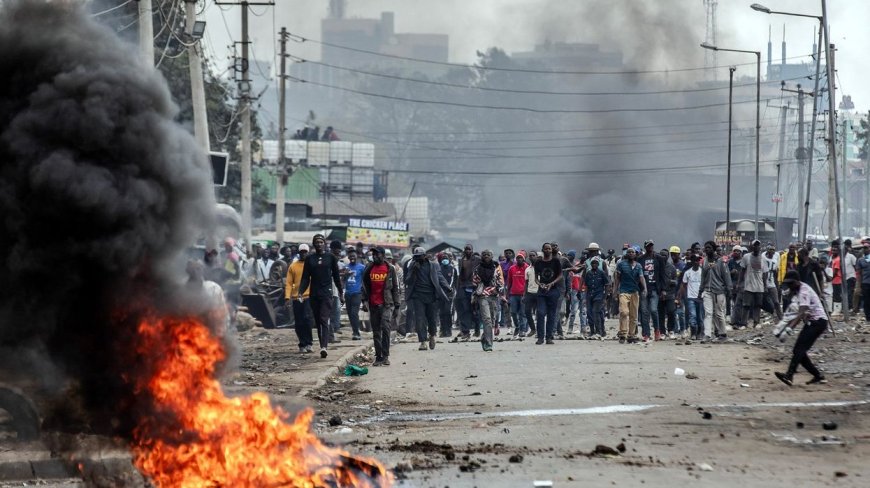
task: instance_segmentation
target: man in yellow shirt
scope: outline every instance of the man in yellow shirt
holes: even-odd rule
[[[298,251],[299,256],[297,260],[290,264],[286,277],[285,294],[285,303],[291,306],[295,322],[295,329],[299,342],[299,352],[312,353],[313,340],[312,329],[313,317],[309,302],[309,287],[299,292],[305,258],[308,254],[309,248],[308,244],[300,244]]]

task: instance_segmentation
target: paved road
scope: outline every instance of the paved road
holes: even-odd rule
[[[672,486],[676,483],[702,482],[703,486],[867,486],[870,482],[870,435],[866,385],[849,385],[836,381],[824,386],[787,388],[774,378],[771,371],[785,369],[767,350],[739,343],[678,345],[669,341],[643,345],[621,345],[614,341],[559,341],[554,345],[535,345],[532,341],[496,343],[494,353],[482,352],[479,343],[439,344],[434,351],[417,351],[414,342],[394,346],[389,368],[370,368],[370,374],[340,387],[369,394],[348,395],[341,400],[319,403],[321,419],[336,413],[352,419],[352,434],[341,434],[320,424],[328,440],[347,444],[348,449],[381,458],[391,466],[401,462],[414,466],[401,486],[469,486],[530,487],[535,480],[552,480],[555,486],[594,486],[617,485]],[[588,456],[599,444],[614,448],[623,443],[627,451],[617,456]],[[824,431],[821,425],[828,420],[838,423],[837,431]],[[508,462],[512,454],[522,454],[522,463]],[[427,440],[444,446],[418,444]],[[673,374],[680,367],[687,375]]]

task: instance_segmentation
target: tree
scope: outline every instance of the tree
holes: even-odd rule
[[[158,68],[166,80],[173,100],[180,109],[175,119],[192,134],[193,131],[193,112],[190,87],[189,60],[184,39],[185,10],[183,2],[162,2],[154,1],[155,58]],[[238,116],[239,104],[235,98],[232,84],[216,75],[206,63],[203,69],[210,144],[212,151],[228,152],[231,161],[240,161],[241,120]],[[96,0],[90,3],[90,10],[95,13],[106,11],[121,6],[96,18],[113,29],[124,39],[130,42],[139,42],[135,27],[138,16],[138,7],[136,1],[123,5],[126,0]],[[240,206],[241,182],[240,164],[231,164],[228,170],[227,186],[217,188],[216,195],[218,202],[229,204],[238,210]],[[252,210],[255,216],[260,216],[269,206],[267,189],[254,179],[252,185]],[[252,127],[252,151],[258,151],[257,141],[262,137],[262,131],[257,122],[256,110],[251,107]]]
[[[860,119],[860,129],[856,131],[857,140],[859,143],[859,158],[866,161],[870,158],[870,111],[865,118]]]

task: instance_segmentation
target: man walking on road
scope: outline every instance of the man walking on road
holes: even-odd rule
[[[560,260],[553,253],[553,248],[550,243],[543,243],[542,248],[542,255],[534,264],[535,277],[538,284],[537,305],[537,345],[544,344],[545,340],[547,344],[554,344],[553,338],[559,316],[558,309],[562,290],[559,286],[559,282],[564,282]]]
[[[646,295],[648,291],[645,284],[644,275],[642,267],[636,260],[636,251],[632,248],[628,248],[623,259],[617,264],[614,280],[614,293],[618,294],[619,306],[619,328],[618,335],[620,344],[637,342],[637,317],[641,294]]]
[[[597,335],[599,339],[606,335],[603,318],[602,309],[603,308],[606,294],[606,289],[609,284],[607,273],[601,269],[603,261],[600,257],[596,256],[590,259],[590,264],[591,268],[584,273],[583,278],[586,290],[588,304],[589,332],[589,337],[593,337]]]
[[[702,271],[701,284],[701,289],[704,305],[704,329],[702,343],[711,340],[714,329],[717,336],[725,336],[726,332],[725,323],[725,303],[726,295],[732,287],[731,276],[723,259],[716,254],[717,244],[712,241],[707,241],[704,246],[706,257]]]
[[[756,239],[751,244],[751,252],[744,255],[739,264],[744,277],[743,299],[742,301],[747,313],[747,321],[751,317],[753,324],[756,328],[760,326],[760,312],[763,304],[766,291],[766,283],[767,273],[763,257],[761,255],[761,242]]]
[[[858,261],[856,266],[861,278],[861,295],[865,320],[865,323],[870,323],[870,241],[862,241],[863,255]]]
[[[409,307],[413,308],[420,350],[426,350],[428,341],[428,349],[434,349],[436,344],[437,328],[437,316],[438,302],[448,300],[449,287],[442,274],[437,264],[432,262],[427,258],[425,248],[418,247],[413,250],[413,262],[409,264],[405,277],[405,286],[406,300]]]
[[[659,303],[663,289],[663,264],[660,257],[654,251],[655,244],[651,239],[644,242],[644,254],[638,258],[638,260],[643,270],[647,294],[642,297],[640,309],[641,311],[641,324],[644,343],[650,340],[650,326],[652,326],[658,336],[659,310]]]
[[[504,286],[504,280],[500,264],[493,259],[493,254],[491,250],[484,250],[481,254],[481,263],[474,269],[473,280],[476,287],[475,292],[475,298],[478,304],[483,325],[483,333],[481,337],[482,349],[487,352],[492,351],[493,339],[493,328],[497,327],[496,322],[498,318],[501,291]]]
[[[457,272],[446,253],[442,252],[437,254],[436,258],[439,264],[439,269],[450,289],[448,296],[448,300],[439,302],[440,337],[445,338],[450,338],[452,334],[453,316],[453,304],[457,294]]]
[[[309,289],[299,289],[302,277],[305,258],[308,254],[309,248],[308,244],[301,244],[298,249],[299,259],[290,264],[286,277],[285,290],[285,303],[290,305],[294,320],[295,331],[299,340],[299,352],[311,353],[313,344],[312,330],[313,320],[309,299]]]
[[[525,292],[523,298],[523,305],[525,312],[528,331],[525,337],[531,337],[537,335],[536,327],[537,299],[539,288],[535,273],[534,265],[538,258],[536,252],[530,250],[529,255],[529,265],[525,271]]]
[[[399,283],[395,269],[391,264],[384,262],[384,250],[378,247],[372,249],[372,262],[365,269],[362,274],[363,309],[369,310],[376,359],[372,366],[389,366],[390,326],[393,311],[399,304]]]
[[[345,289],[346,308],[349,320],[352,330],[352,340],[361,340],[359,313],[362,301],[362,274],[365,268],[363,264],[359,263],[355,249],[349,248],[347,255],[348,261],[343,278]]]
[[[529,266],[525,261],[525,251],[520,251],[516,257],[516,263],[509,268],[506,278],[506,291],[509,309],[514,325],[513,338],[520,339],[528,331],[523,303],[526,286],[526,271]]]
[[[310,288],[310,296],[309,300],[317,329],[321,348],[320,354],[322,359],[328,356],[327,349],[330,334],[329,323],[333,310],[333,284],[337,289],[339,302],[344,304],[344,297],[337,259],[333,254],[325,253],[325,239],[323,235],[317,233],[313,238],[312,242],[315,252],[306,257],[303,266],[303,270],[299,290],[305,290]]]

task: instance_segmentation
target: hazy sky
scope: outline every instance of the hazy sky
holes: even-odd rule
[[[622,49],[626,61],[643,67],[667,69],[704,66],[704,51],[697,45],[704,40],[705,12],[702,0],[657,0],[654,4],[640,1],[454,0],[424,1],[400,0],[347,0],[347,17],[377,18],[382,11],[395,11],[396,32],[424,32],[449,34],[450,38],[450,62],[469,62],[474,60],[476,51],[496,46],[512,51],[530,50],[535,44],[544,41],[591,42]],[[758,13],[750,9],[751,0],[723,1],[718,6],[718,44],[723,47],[761,51],[766,64],[768,29],[773,29],[773,61],[780,60],[780,45],[784,25],[789,57],[809,54],[812,49],[814,27],[818,25],[814,19]],[[851,94],[858,110],[870,109],[870,65],[865,54],[870,46],[870,30],[865,26],[870,14],[870,2],[861,0],[828,0],[832,42],[837,44],[838,94]],[[328,0],[275,0],[275,7],[252,7],[251,32],[256,57],[264,59],[273,59],[276,41],[274,33],[284,25],[291,32],[315,39],[320,39],[320,19],[327,15]],[[226,7],[224,12],[210,1],[204,15],[208,23],[210,52],[216,56],[216,65],[223,70],[230,37],[240,38],[239,8]],[[642,51],[652,36],[666,36],[674,30],[694,32],[696,39],[682,38],[674,42],[674,52],[648,58]],[[763,0],[763,4],[772,9],[817,15],[821,14],[821,0]],[[319,59],[319,46],[311,43],[290,43],[290,53],[315,59]],[[752,62],[752,55],[720,53],[717,65]],[[601,16],[609,17],[605,25],[622,27],[601,32],[597,20]],[[653,8],[659,12],[653,22],[644,21],[645,12]],[[739,69],[747,76],[753,75],[751,66]],[[727,67],[719,70],[719,78],[727,78]]]

